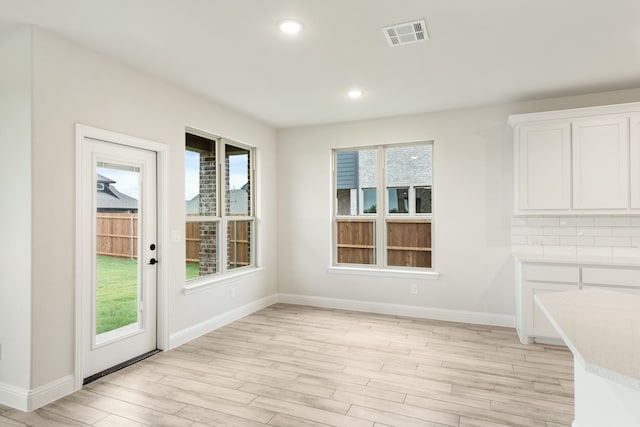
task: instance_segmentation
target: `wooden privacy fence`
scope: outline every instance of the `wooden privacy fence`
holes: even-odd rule
[[[138,213],[108,213],[98,212],[96,219],[97,255],[109,256],[123,258],[138,259]],[[228,259],[230,266],[238,267],[250,264],[250,248],[251,220],[238,220],[229,222],[228,238],[229,246]],[[185,231],[186,249],[186,262],[199,262],[201,249],[200,244],[200,224],[212,224],[208,222],[187,222]],[[216,239],[217,231],[206,236],[207,239]]]
[[[251,230],[252,222],[247,220],[228,221],[228,240],[229,244],[228,251],[228,268],[236,268],[250,265],[251,256],[250,249]]]
[[[186,245],[186,262],[199,262],[200,241],[199,230],[201,222],[186,222],[186,231],[185,235]]]
[[[251,221],[247,220],[228,221],[228,232],[227,237],[229,245],[228,252],[228,261],[230,266],[235,267],[245,266],[250,264],[250,249]],[[201,224],[213,224],[209,222],[186,222],[186,262],[200,262],[200,228]],[[216,232],[206,237],[210,239],[217,239],[217,230],[219,222],[215,222]]]
[[[138,217],[137,213],[106,213],[98,212],[96,218],[97,255],[136,259],[138,256]]]
[[[430,268],[432,263],[431,256],[431,220],[405,219],[386,219],[387,266],[421,267]],[[364,219],[342,220],[337,220],[337,263],[364,264],[376,264],[375,220]]]

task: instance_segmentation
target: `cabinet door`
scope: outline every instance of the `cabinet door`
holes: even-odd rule
[[[518,196],[518,208],[522,210],[547,210],[570,209],[571,205],[571,177],[570,173],[571,165],[570,128],[569,122],[557,122],[534,125],[524,125],[518,128],[518,143],[517,147],[518,165],[517,182]]]
[[[611,117],[574,121],[572,125],[573,175],[573,208],[578,209],[623,209],[629,207],[629,158],[628,125],[627,118]]]
[[[630,205],[632,209],[640,209],[640,114],[638,115],[632,115],[630,123],[630,188],[631,196]]]
[[[539,306],[535,301],[535,295],[550,292],[558,292],[572,290],[579,290],[578,284],[569,284],[538,282],[526,282],[525,287],[526,300],[525,313],[525,319],[527,335],[542,338],[561,338],[548,319]]]
[[[584,290],[592,289],[607,290],[617,292],[627,293],[631,294],[640,295],[640,288],[636,287],[632,288],[627,287],[605,286],[589,285],[585,285],[581,288]]]

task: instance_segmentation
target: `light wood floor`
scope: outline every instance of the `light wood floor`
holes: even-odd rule
[[[25,413],[0,406],[0,426],[91,426],[104,427],[137,426],[231,426],[235,427],[270,426],[290,427],[345,426],[349,427],[420,426],[486,427],[505,426],[534,426],[547,427],[570,426],[573,416],[573,375],[571,354],[563,347],[519,344],[514,329],[277,304],[231,324],[169,352],[162,353],[86,386],[83,390],[31,413]]]

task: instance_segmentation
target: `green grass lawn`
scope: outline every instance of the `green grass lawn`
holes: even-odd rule
[[[110,331],[128,325],[137,321],[137,260],[132,260],[106,256],[97,256],[96,262],[97,266],[96,279],[97,284],[96,295],[96,334]],[[187,280],[199,277],[199,263],[186,263],[186,274]]]
[[[128,325],[137,321],[137,261],[106,256],[97,256],[97,263],[96,280],[97,284],[96,293],[96,334],[110,331]]]
[[[188,280],[199,277],[199,263],[186,262],[186,279]]]

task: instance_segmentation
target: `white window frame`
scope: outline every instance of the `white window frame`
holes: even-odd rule
[[[217,272],[208,275],[186,280],[183,289],[186,294],[198,291],[215,285],[221,281],[256,271],[261,269],[257,266],[257,252],[258,246],[257,242],[256,189],[256,147],[214,135],[191,128],[186,128],[186,132],[214,141],[216,157],[216,206],[215,215],[197,216],[191,216],[185,215],[185,224],[189,222],[213,222],[217,224],[216,243],[216,260]],[[226,145],[232,145],[238,148],[246,149],[249,153],[249,215],[245,216],[239,215],[231,215],[226,213],[226,149]],[[228,268],[228,258],[229,248],[228,227],[231,222],[246,221],[251,222],[250,233],[250,257],[248,266]],[[187,145],[184,150],[188,150]]]
[[[415,142],[341,148],[332,150],[331,176],[332,184],[332,224],[331,265],[328,270],[333,273],[359,274],[364,273],[388,273],[395,277],[421,277],[438,278],[439,276],[435,269],[434,237],[435,233],[434,224],[435,189],[434,141],[420,141]],[[386,183],[385,148],[398,148],[419,145],[430,145],[432,152],[432,181],[431,186],[432,213],[416,213],[415,196],[415,186],[409,185],[408,202],[409,213],[389,213],[388,189]],[[375,214],[363,213],[364,206],[358,206],[359,215],[337,215],[336,182],[336,171],[337,153],[347,151],[358,151],[376,149],[376,204],[377,208]],[[386,226],[388,220],[427,220],[431,220],[431,268],[415,267],[389,266],[387,260],[387,239]],[[340,220],[374,221],[374,244],[375,264],[368,264],[338,263],[337,232],[337,225]],[[361,196],[363,191],[358,192]]]

